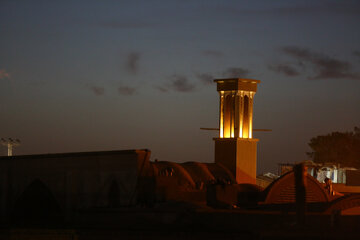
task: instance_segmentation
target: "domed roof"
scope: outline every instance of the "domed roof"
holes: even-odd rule
[[[360,194],[350,194],[352,195],[348,195],[341,197],[340,197],[331,202],[331,203],[330,207],[326,210],[326,213],[330,214],[334,212],[335,211],[343,211],[347,212],[344,214],[351,214],[351,212],[353,212],[359,214],[360,202]],[[356,208],[356,212],[355,210]]]
[[[295,180],[294,171],[290,171],[279,178],[272,183],[266,188],[264,192],[265,196],[265,204],[273,204],[290,203],[295,202]],[[306,185],[306,202],[328,202],[330,199],[330,197],[323,186],[314,178],[310,175],[306,175],[307,184]]]
[[[179,163],[163,161],[159,162],[153,162],[152,164],[154,167],[154,172],[160,175],[165,172],[171,172],[171,176],[177,178],[178,184],[185,187],[195,187],[195,183],[191,176],[187,171],[186,169],[182,167]]]
[[[158,162],[152,162],[153,170],[155,176],[169,176],[177,178],[178,184],[185,187],[196,187],[196,183],[207,183],[211,181],[221,181],[226,182],[235,183],[235,179],[229,170],[220,164],[210,163],[191,162],[181,163],[177,163],[165,161],[160,161]]]
[[[207,166],[208,165],[204,163],[194,162],[187,162],[181,164],[183,168],[187,170],[187,172],[191,175],[192,179],[196,182],[208,182],[214,180],[215,180],[215,178],[211,172],[209,170]]]
[[[221,164],[217,163],[206,163],[207,166],[209,170],[215,178],[215,179],[220,180],[230,181],[232,183],[236,183],[235,177],[233,175],[230,170],[229,170]]]

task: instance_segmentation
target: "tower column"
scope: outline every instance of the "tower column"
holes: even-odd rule
[[[231,113],[230,130],[230,137],[233,138],[234,138],[235,126],[235,113],[236,109],[235,106],[236,104],[235,99],[236,101],[235,95],[235,91],[232,91],[231,94]]]
[[[243,133],[242,138],[249,138],[249,119],[250,121],[249,114],[249,93],[250,92],[246,91],[244,93],[244,102],[242,112],[243,110]]]
[[[249,114],[249,138],[252,138],[252,130],[253,126],[252,128],[253,122],[253,98],[255,93],[254,92],[250,92],[249,97],[249,108],[248,106]]]
[[[244,113],[243,114],[244,107],[244,92],[242,91],[240,91],[240,102],[239,106],[240,105],[238,110],[239,112],[239,116],[240,120],[239,125],[239,137],[242,138],[243,136],[243,123]]]
[[[219,124],[220,138],[223,138],[224,136],[224,91],[220,91],[220,111]]]
[[[240,106],[240,100],[239,93],[237,90],[235,93],[235,123],[234,130],[235,132],[234,137],[237,138],[240,136],[239,130],[240,128],[240,115],[239,108],[240,110],[239,104]]]

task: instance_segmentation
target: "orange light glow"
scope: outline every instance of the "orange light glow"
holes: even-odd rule
[[[218,85],[218,91],[220,95],[220,105],[219,132],[220,138],[252,138],[253,118],[253,98],[255,94],[256,90],[256,85],[259,81],[251,81],[251,82],[247,79],[228,79],[227,81],[219,80],[215,80]]]

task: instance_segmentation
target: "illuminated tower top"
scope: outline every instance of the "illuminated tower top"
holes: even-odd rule
[[[1,144],[7,147],[8,149],[8,156],[12,156],[13,154],[13,147],[19,146],[20,144],[20,140],[18,139],[14,139],[10,138],[6,139],[2,138],[0,140]]]
[[[234,78],[232,79],[218,79],[214,80],[217,84],[217,90],[220,95],[220,118],[219,120],[220,138],[243,138],[252,139],[253,106],[253,99],[257,89],[257,84],[261,82],[258,80],[248,79]]]

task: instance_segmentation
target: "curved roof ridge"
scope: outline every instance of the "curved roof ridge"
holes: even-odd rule
[[[157,165],[162,165],[165,167],[171,167],[176,169],[175,174],[179,174],[179,176],[181,176],[187,180],[193,188],[195,185],[195,183],[193,179],[186,169],[178,163],[166,161],[159,161],[159,162],[152,163],[158,166],[156,166],[159,170],[162,168]]]
[[[208,166],[206,163],[196,162],[186,162],[181,164],[189,173],[192,177],[193,179],[198,178],[199,178],[203,181],[206,180],[212,180],[216,178],[208,168]],[[201,179],[202,178],[206,177],[205,178],[207,179]],[[201,171],[201,173],[199,172],[197,171]],[[194,175],[196,176],[193,176]]]
[[[210,163],[213,164],[215,166],[217,166],[221,168],[225,173],[226,171],[226,173],[232,182],[236,183],[236,179],[233,174],[230,170],[220,163]],[[216,176],[213,173],[214,177]],[[211,171],[210,168],[209,170]]]
[[[272,203],[277,202],[291,202],[295,195],[295,180],[290,178],[295,178],[294,171],[290,171],[274,181],[264,190],[264,202]],[[306,189],[307,197],[307,201],[316,202],[330,202],[330,197],[323,186],[314,178],[308,174],[306,176],[307,182]]]
[[[344,210],[355,207],[360,207],[360,194],[352,194],[350,195],[346,195],[338,198],[334,200],[330,203],[330,205],[325,212],[326,213],[332,213],[333,211],[340,210]]]

